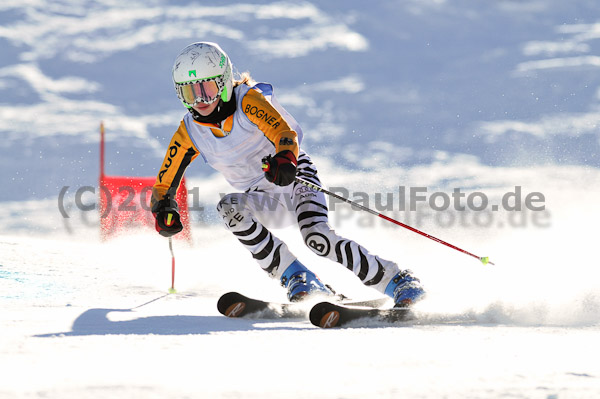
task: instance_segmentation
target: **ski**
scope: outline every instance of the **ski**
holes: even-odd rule
[[[322,302],[313,306],[309,314],[309,318],[312,324],[319,327],[324,328],[342,327],[353,321],[361,319],[368,319],[377,321],[390,323],[411,320],[413,320],[417,317],[407,308],[395,308],[381,309],[370,306],[350,306],[347,304],[337,304],[329,302]]]
[[[228,317],[236,318],[241,317],[266,318],[301,318],[306,316],[306,309],[299,305],[301,303],[279,303],[264,301],[248,297],[236,292],[228,292],[220,297],[217,303],[217,308],[220,313]]]
[[[228,317],[267,318],[305,318],[310,309],[306,302],[282,303],[270,302],[248,297],[236,292],[228,292],[220,297],[217,303],[217,308],[220,313]],[[379,298],[371,300],[352,302],[346,300],[340,299],[341,303],[350,306],[369,306],[373,307],[380,306],[389,301],[389,298]]]

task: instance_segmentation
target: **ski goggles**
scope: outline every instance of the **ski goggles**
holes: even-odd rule
[[[209,80],[200,81],[177,86],[179,97],[190,107],[199,103],[210,104],[214,103],[219,97],[221,93],[221,89],[218,78],[212,78]]]

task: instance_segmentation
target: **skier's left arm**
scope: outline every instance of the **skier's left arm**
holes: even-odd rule
[[[187,132],[184,121],[182,121],[178,129],[173,136],[170,143],[153,187],[152,193],[151,206],[152,212],[156,219],[156,230],[162,235],[168,237],[178,233],[183,229],[178,210],[178,205],[175,199],[176,194],[187,166],[198,156],[199,152],[193,144]]]
[[[299,151],[298,136],[281,114],[261,93],[254,89],[250,89],[242,100],[242,107],[245,114],[251,122],[255,124],[263,133],[267,139],[273,143],[275,150],[275,156],[267,155],[263,161],[263,167],[267,179],[275,184],[285,186],[292,183],[296,174],[297,160]]]

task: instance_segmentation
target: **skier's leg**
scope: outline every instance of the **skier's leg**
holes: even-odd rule
[[[232,193],[224,196],[217,206],[217,210],[226,228],[231,231],[243,246],[248,249],[261,268],[275,278],[280,278],[282,274],[281,265],[287,266],[295,260],[295,256],[290,252],[286,244],[274,235],[257,219],[256,215],[260,210],[261,199],[263,204],[269,201],[268,194],[261,192],[252,192],[250,193]]]
[[[287,217],[293,223],[293,212],[289,212],[291,195],[288,190],[281,190],[271,193],[260,191],[255,191],[248,193],[236,193],[225,195],[216,207],[227,229],[231,231],[240,242],[248,249],[259,264],[271,277],[279,280],[283,286],[288,289],[288,300],[297,301],[304,299],[308,294],[321,293],[328,295],[333,294],[314,274],[298,261],[294,255],[288,249],[287,245],[269,231],[265,226],[285,227]],[[288,197],[287,206],[285,200],[284,195]]]
[[[328,222],[328,210],[325,197],[323,193],[295,183],[294,190],[294,203],[299,227],[305,243],[316,254],[337,262],[349,269],[367,286],[374,288],[380,292],[392,297],[398,306],[406,305],[421,298],[424,293],[418,279],[414,278],[409,270],[401,271],[397,264],[369,253],[369,251],[352,240],[341,237],[331,228]],[[298,176],[315,184],[320,185],[316,169],[307,154],[300,154]]]

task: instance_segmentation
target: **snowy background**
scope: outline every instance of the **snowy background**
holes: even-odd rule
[[[417,397],[422,398],[596,398],[600,396],[600,273],[596,256],[600,175],[600,4],[591,0],[466,1],[442,0],[215,3],[151,1],[2,0],[0,7],[0,161],[3,189],[0,193],[0,398],[185,398],[303,398]],[[149,231],[100,244],[97,213],[78,210],[74,201],[77,188],[98,185],[98,124],[104,120],[107,131],[107,175],[155,176],[167,144],[185,111],[175,95],[169,75],[178,50],[197,40],[216,41],[227,51],[238,71],[275,85],[278,99],[304,127],[304,147],[317,163],[325,186],[346,189],[354,200],[367,193],[374,208],[375,193],[392,193],[396,204],[399,187],[427,187],[428,192],[483,192],[494,205],[518,185],[524,194],[543,193],[545,211],[451,212],[401,212],[397,207],[387,214],[497,263],[494,268],[424,238],[338,204],[330,217],[338,232],[416,272],[428,288],[430,298],[417,306],[421,322],[397,326],[357,324],[353,329],[322,331],[305,321],[228,320],[217,313],[216,299],[231,290],[282,301],[285,293],[255,266],[245,250],[217,223],[212,210],[221,194],[232,189],[199,160],[188,169],[188,186],[206,211],[193,213],[193,246],[175,242],[178,294],[168,296],[171,257],[165,240]],[[323,279],[357,300],[375,296],[348,272],[309,253],[294,230],[276,232]],[[63,204],[71,218],[61,217],[58,195],[68,185]],[[93,205],[97,199],[88,192],[82,202]]]

